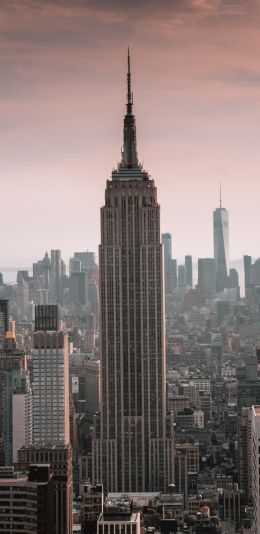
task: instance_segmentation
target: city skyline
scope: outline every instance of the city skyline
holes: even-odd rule
[[[258,145],[260,109],[258,56],[259,48],[258,34],[259,8],[256,2],[198,1],[171,2],[151,3],[149,15],[144,2],[139,6],[114,2],[108,8],[103,4],[75,2],[73,10],[68,2],[23,2],[1,2],[2,54],[0,58],[4,82],[1,88],[1,177],[3,198],[12,198],[13,218],[8,217],[8,201],[1,208],[1,222],[8,220],[8,226],[3,239],[5,258],[29,258],[42,256],[42,250],[60,248],[66,257],[70,255],[72,241],[76,250],[95,249],[99,239],[99,221],[98,208],[102,201],[104,182],[109,178],[111,161],[116,165],[120,158],[118,147],[122,142],[120,116],[124,106],[124,94],[122,90],[125,50],[131,45],[136,94],[135,107],[139,122],[139,146],[144,162],[160,187],[162,212],[162,231],[173,233],[173,257],[181,258],[188,253],[195,257],[213,257],[211,214],[217,206],[219,181],[223,187],[223,204],[230,213],[230,258],[239,259],[244,254],[259,256],[253,230],[258,215],[259,175]],[[40,236],[36,229],[37,218],[45,221],[45,231]],[[21,232],[29,238],[20,240]],[[5,260],[0,255],[0,266]],[[47,203],[49,208],[45,219]]]

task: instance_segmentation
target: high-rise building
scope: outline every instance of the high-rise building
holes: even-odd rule
[[[9,477],[0,479],[0,532],[10,533],[21,532],[32,534],[55,534],[54,524],[53,501],[53,476],[49,465],[40,466],[34,465],[30,465],[28,475],[15,473],[10,471]]]
[[[172,258],[172,237],[170,233],[163,233],[162,236],[162,241],[164,248],[164,260],[165,266]]]
[[[252,463],[252,468],[251,472],[252,476],[252,492],[254,512],[254,523],[255,533],[260,533],[260,480],[259,476],[260,470],[260,451],[259,447],[260,437],[260,405],[252,405],[251,428],[251,443],[252,455],[251,459]]]
[[[165,289],[165,293],[167,297],[173,294],[174,289],[176,289],[177,285],[177,261],[172,258],[172,237],[170,233],[163,233],[162,236],[163,249],[164,261],[164,267]]]
[[[219,208],[216,208],[213,214],[214,247],[214,257],[216,264],[216,288],[218,292],[223,290],[227,284],[227,277],[229,269],[229,230],[228,211],[222,207],[221,194],[220,195],[220,204]]]
[[[252,455],[251,442],[252,438],[251,431],[252,433],[251,427],[252,411],[251,407],[242,407],[241,411],[241,415],[239,415],[238,424],[238,462],[239,484],[240,489],[245,493],[246,501],[249,502],[252,498]]]
[[[53,485],[52,500],[54,508],[53,512],[54,516],[54,534],[72,534],[72,518],[73,492],[72,469],[72,450],[71,445],[63,445],[43,443],[35,446],[22,447],[18,452],[18,459],[17,468],[23,471],[30,469],[30,464],[36,464],[39,468],[39,464],[50,465],[53,476]],[[48,530],[45,534],[49,534]]]
[[[7,444],[9,453],[12,454],[12,447],[13,443],[12,434],[13,434],[12,429],[13,422],[12,417],[12,394],[13,390],[11,386],[12,382],[11,378],[13,375],[20,376],[26,376],[27,366],[27,358],[24,352],[20,350],[18,350],[14,334],[11,332],[7,332],[5,338],[3,349],[0,352],[0,466],[8,462],[5,459],[5,450]],[[21,419],[17,428],[15,428],[15,441],[20,431],[27,431]],[[12,457],[10,456],[8,463],[11,462]]]
[[[28,371],[13,369],[6,373],[4,388],[4,412],[3,416],[4,420],[4,453],[5,465],[9,466],[17,461],[17,450],[24,445],[28,445],[32,443],[32,395],[29,375]]]
[[[61,250],[51,250],[51,259],[50,280],[50,284],[49,288],[50,294],[50,301],[55,304],[56,303],[61,303],[63,294],[63,262],[61,258]]]
[[[185,269],[186,285],[191,288],[193,287],[193,271],[192,260],[192,256],[190,255],[186,255],[185,258]]]
[[[69,261],[69,276],[74,273],[80,273],[81,271],[81,262],[79,258],[72,257]]]
[[[2,299],[0,301],[0,350],[2,349],[4,342],[5,339],[5,335],[9,328],[8,327],[8,300]]]
[[[34,333],[33,338],[32,363],[33,361],[33,443],[69,443],[70,439],[69,434],[69,374],[68,335],[66,332],[46,331],[48,332],[40,331]]]
[[[198,288],[201,294],[208,298],[212,298],[216,291],[216,267],[215,260],[211,258],[199,258],[198,261]]]
[[[95,413],[99,411],[100,403],[100,360],[92,360],[84,354],[76,354],[70,354],[69,372],[70,376],[70,390],[73,396],[73,400],[75,404],[77,413],[84,412],[92,419]]]
[[[252,283],[252,257],[248,255],[244,255],[243,260],[244,258],[244,269],[245,285],[245,289],[247,289]]]
[[[108,181],[105,194],[105,205],[101,210],[101,244],[99,249],[100,283],[101,357],[101,374],[102,378],[101,411],[95,419],[93,446],[93,483],[104,483],[105,490],[119,492],[156,491],[164,490],[173,479],[174,463],[172,416],[166,414],[166,377],[163,281],[163,252],[160,240],[160,211],[155,184],[139,163],[137,155],[135,118],[132,111],[133,101],[131,87],[130,60],[128,55],[128,82],[127,111],[124,121],[124,143],[121,162]]]
[[[35,331],[58,331],[59,327],[59,304],[55,305],[39,305],[35,306]]]

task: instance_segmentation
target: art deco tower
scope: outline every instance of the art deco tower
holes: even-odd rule
[[[100,272],[101,346],[101,374],[102,386],[100,414],[96,416],[93,440],[93,479],[94,483],[103,482],[106,491],[127,492],[164,490],[173,480],[173,426],[171,416],[166,414],[166,387],[162,245],[160,241],[160,211],[155,184],[139,163],[137,154],[135,118],[132,111],[133,99],[131,88],[130,57],[128,53],[128,80],[127,111],[124,121],[124,143],[121,162],[107,182],[105,194],[105,205],[101,209],[101,243],[99,251]]]
[[[227,285],[228,268],[229,258],[229,232],[228,211],[222,207],[221,192],[220,188],[220,207],[214,210],[213,217],[214,245],[214,257],[216,265],[216,288],[217,292],[222,291]]]

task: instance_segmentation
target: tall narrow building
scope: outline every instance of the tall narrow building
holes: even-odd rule
[[[227,285],[227,278],[229,270],[229,230],[228,211],[222,207],[221,190],[220,188],[220,204],[219,208],[216,208],[213,214],[214,247],[214,257],[216,265],[216,288],[217,292],[222,291]]]
[[[133,101],[131,86],[130,59],[128,54],[128,75],[127,111],[124,121],[124,143],[121,162],[107,182],[105,194],[105,205],[101,209],[101,244],[99,249],[100,273],[101,349],[101,376],[102,380],[101,411],[95,418],[93,442],[93,483],[103,483],[106,490],[114,492],[128,492],[164,490],[173,480],[173,426],[171,416],[166,414],[166,371],[164,329],[163,271],[162,246],[160,240],[160,211],[155,184],[139,162],[137,154],[135,118],[132,111]]]

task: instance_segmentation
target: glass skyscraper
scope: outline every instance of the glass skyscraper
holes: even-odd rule
[[[214,257],[216,265],[216,288],[217,292],[222,291],[227,285],[227,278],[229,271],[229,228],[228,211],[222,207],[221,196],[220,197],[220,207],[215,209],[213,216],[214,245]]]

